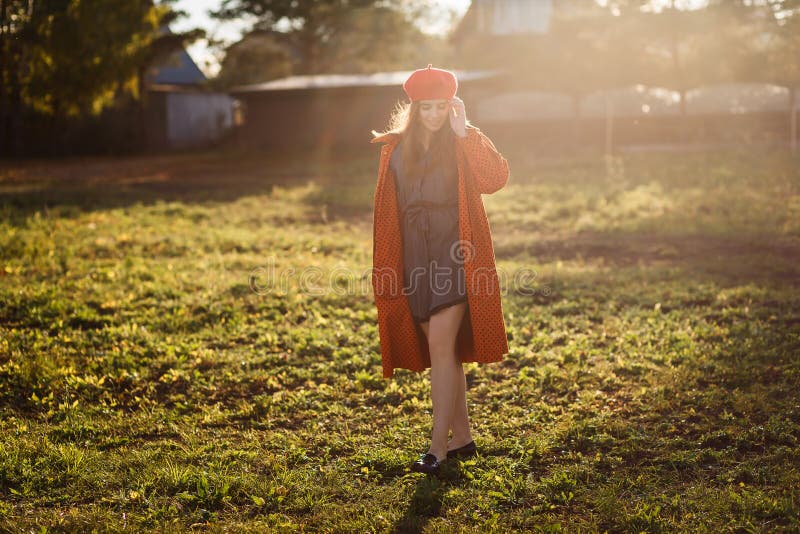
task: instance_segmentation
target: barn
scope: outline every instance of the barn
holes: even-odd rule
[[[229,91],[241,104],[243,121],[235,136],[240,145],[259,148],[275,147],[346,148],[362,147],[370,142],[372,130],[381,130],[386,127],[392,111],[399,102],[408,100],[401,85],[413,70],[360,74],[297,75],[264,83],[234,87]],[[481,94],[494,92],[493,86],[502,82],[502,76],[496,71],[454,71],[459,81],[458,95],[465,101],[468,110],[472,100],[479,98]]]

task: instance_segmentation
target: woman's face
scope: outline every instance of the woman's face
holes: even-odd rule
[[[438,131],[448,119],[448,114],[450,107],[450,101],[446,99],[436,99],[434,100],[421,100],[419,108],[419,116],[422,123],[429,131],[434,132]]]

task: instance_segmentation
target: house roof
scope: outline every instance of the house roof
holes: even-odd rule
[[[231,88],[228,92],[235,93],[290,90],[301,90],[331,88],[381,86],[399,86],[410,76],[413,70],[406,71],[394,71],[369,74],[338,74],[304,75],[292,76],[258,84],[242,85]],[[499,75],[502,71],[492,70],[478,70],[464,71],[452,70],[459,82],[489,78]]]
[[[150,85],[197,85],[205,83],[207,79],[188,53],[183,47],[170,54],[169,57],[159,63],[152,65],[148,70],[146,76],[146,83]],[[174,35],[169,26],[165,24],[160,27],[158,31],[159,35]]]
[[[179,50],[170,55],[169,59],[163,63],[152,67],[148,70],[147,83],[152,84],[186,85],[201,84],[207,81],[205,76],[192,59],[186,50]]]

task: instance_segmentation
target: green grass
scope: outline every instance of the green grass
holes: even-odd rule
[[[368,276],[372,250],[372,204],[378,148],[334,160],[224,153],[16,164],[0,168],[0,530],[11,532],[185,530],[202,525],[235,531],[622,532],[799,532],[800,523],[800,158],[768,151],[623,156],[606,162],[590,154],[568,158],[535,159],[509,147],[512,176],[506,189],[484,198],[494,237],[511,351],[503,362],[489,365],[467,364],[470,414],[480,456],[448,465],[439,479],[413,473],[407,467],[428,445],[431,422],[428,375],[399,370],[393,379],[382,380],[376,317]],[[294,269],[286,284],[264,291],[268,266],[278,275]],[[536,273],[526,291],[511,282],[523,268]],[[304,281],[323,290],[312,293],[299,275],[315,269],[319,277]]]

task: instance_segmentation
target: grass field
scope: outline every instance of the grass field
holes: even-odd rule
[[[450,463],[439,478],[409,472],[409,463],[428,448],[431,423],[428,374],[399,370],[393,379],[382,379],[376,315],[368,278],[372,251],[372,206],[378,150],[374,145],[361,156],[332,160],[215,152],[118,160],[98,159],[3,164],[0,179],[0,530],[13,532],[187,530],[348,532],[800,532],[800,157],[766,150],[629,155],[606,162],[591,153],[571,158],[535,158],[507,148],[512,174],[506,189],[485,197],[500,273],[534,270],[533,292],[509,287],[502,297],[511,351],[502,363],[467,364],[470,416],[480,456]],[[263,277],[272,267],[287,282],[269,291]]]

